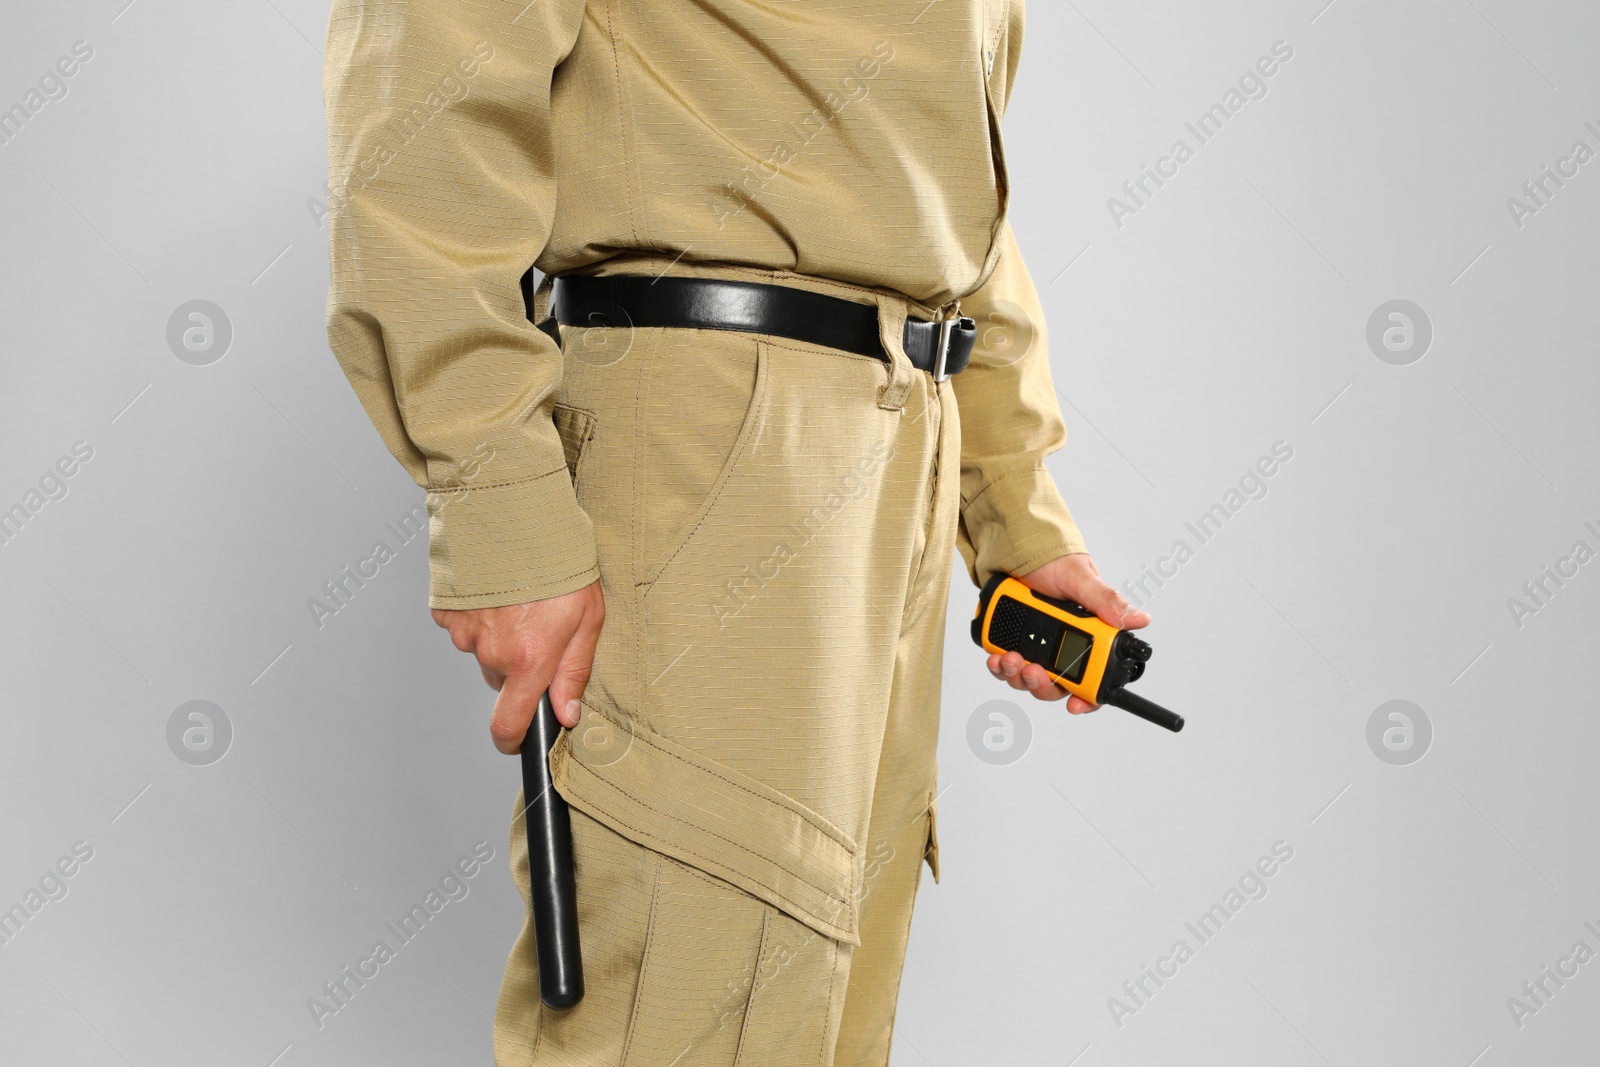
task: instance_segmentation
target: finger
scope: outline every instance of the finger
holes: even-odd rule
[[[1075,695],[1071,695],[1067,702],[1067,710],[1073,714],[1084,714],[1098,709],[1099,705],[1090,703]]]
[[[591,677],[594,657],[600,632],[600,625],[591,625],[587,618],[569,642],[556,669],[550,688],[552,704],[558,720],[568,729],[576,727],[581,716],[580,700]]]
[[[1040,666],[1024,659],[1020,654],[1012,651],[999,658],[997,676],[1006,682],[1013,689],[1030,693],[1040,700],[1058,700],[1067,695],[1066,691],[1055,684],[1046,671]]]
[[[491,669],[480,662],[480,671],[486,683],[490,688],[499,691],[502,687],[505,676],[499,672]]]
[[[459,623],[446,627],[451,643],[461,652],[474,652],[476,644],[476,636],[474,628],[469,625]]]
[[[1060,700],[1068,695],[1067,691],[1057,685],[1043,668],[1035,664],[1029,664],[1021,673],[1020,677],[1027,689],[1036,699],[1050,701]]]
[[[536,676],[524,674],[507,675],[495,704],[490,723],[491,738],[499,751],[508,755],[518,753],[547,687]]]

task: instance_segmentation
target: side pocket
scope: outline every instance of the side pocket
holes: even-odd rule
[[[769,903],[821,935],[858,945],[861,880],[857,842],[818,812],[726,764],[712,760],[645,727],[586,693],[583,714],[588,730],[563,731],[551,753],[552,784],[569,804],[638,844],[672,858]]]
[[[597,422],[597,417],[593,412],[564,403],[556,403],[553,409],[553,421],[562,444],[567,467],[575,487],[579,484],[581,464],[588,442],[592,438]]]
[[[635,434],[636,491],[642,506],[637,510],[635,536],[635,584],[648,590],[707,525],[730,521],[728,516],[713,514],[731,479],[737,478],[749,451],[755,446],[763,424],[769,376],[766,343],[734,331],[688,331],[688,342],[662,351],[650,368],[649,384],[640,401],[641,418]]]
[[[939,882],[940,873],[939,864],[939,849],[936,825],[937,821],[937,793],[932,791],[927,810],[927,833],[923,858],[927,863],[936,884]]]

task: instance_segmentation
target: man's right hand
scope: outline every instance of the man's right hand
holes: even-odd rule
[[[433,620],[448,631],[457,649],[475,654],[486,682],[499,693],[491,718],[490,733],[497,750],[507,754],[517,754],[542,697],[548,689],[557,719],[568,728],[576,727],[580,714],[580,699],[591,676],[593,660],[605,613],[601,585],[598,581],[570,593],[522,604],[466,610],[433,609]]]

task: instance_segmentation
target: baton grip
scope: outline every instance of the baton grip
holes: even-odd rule
[[[520,749],[530,876],[530,907],[535,930],[540,1000],[551,1008],[562,1009],[576,1004],[584,995],[569,811],[567,803],[553,787],[547,757],[561,730],[547,691],[543,696]]]

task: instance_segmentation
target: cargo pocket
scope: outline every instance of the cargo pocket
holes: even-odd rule
[[[551,768],[554,787],[575,807],[639,844],[724,881],[774,906],[818,933],[852,945],[859,944],[860,879],[857,842],[817,812],[740,771],[706,757],[651,730],[613,708],[599,704],[591,691],[583,699],[582,721],[576,730],[563,731],[551,753]]]
[[[657,852],[645,945],[628,1022],[621,1067],[653,1067],[682,1062],[725,1065],[735,1060],[743,1016],[761,968],[761,948],[769,910],[762,901]]]
[[[761,900],[670,857],[657,855],[647,936],[620,1067],[661,1067],[672,1064],[713,1064],[740,1067],[817,1067],[836,1041],[852,950],[800,923]]]

